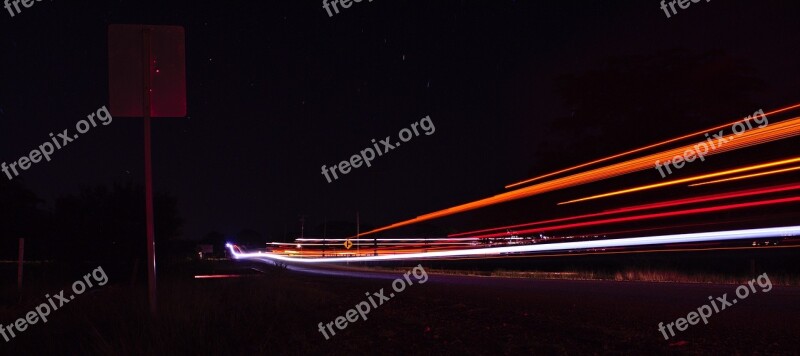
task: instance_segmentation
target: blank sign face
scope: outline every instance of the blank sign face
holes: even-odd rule
[[[110,25],[108,33],[109,61],[109,89],[111,114],[116,117],[143,117],[143,95],[146,66],[144,36],[145,30],[149,30],[151,61],[149,73],[151,80],[151,117],[185,117],[187,112],[186,95],[185,54],[185,32],[182,26],[128,25]]]

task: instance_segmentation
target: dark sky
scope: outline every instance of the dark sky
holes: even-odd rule
[[[49,139],[49,132],[59,133],[108,102],[107,25],[116,23],[181,24],[187,32],[188,118],[154,120],[154,178],[156,190],[176,195],[185,221],[184,238],[195,239],[214,229],[230,235],[248,227],[275,239],[298,230],[298,215],[307,215],[310,226],[329,220],[352,219],[359,210],[363,221],[376,225],[393,222],[497,193],[505,185],[541,171],[534,164],[536,142],[548,135],[548,125],[568,112],[553,84],[559,75],[585,72],[612,56],[647,55],[678,48],[693,53],[721,50],[752,65],[765,86],[754,99],[766,109],[794,103],[800,94],[799,3],[792,1],[700,1],[667,20],[657,1],[362,1],[330,18],[318,1],[43,1],[11,18],[6,11],[0,15],[0,161],[12,162]],[[127,181],[142,182],[142,122],[136,119],[116,117],[112,124],[98,127],[53,155],[52,162],[36,164],[18,178],[50,204],[54,198],[93,186]],[[372,145],[371,140],[393,135],[429,114],[435,125],[435,134],[416,138],[373,162],[372,168],[361,167],[329,184],[319,172],[323,164],[331,166]],[[655,140],[664,137],[656,130],[647,134]],[[560,166],[556,156],[547,168]],[[597,152],[586,160],[614,152]]]

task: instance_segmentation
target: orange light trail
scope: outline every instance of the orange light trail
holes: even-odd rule
[[[559,174],[564,173],[596,164],[647,150],[653,148],[676,142],[685,139],[712,131],[729,127],[746,120],[746,118],[722,125],[721,125],[678,137],[625,152],[586,163],[547,174],[532,178],[505,186],[506,190],[514,187]],[[765,113],[765,116],[777,114],[795,109],[800,108],[800,104],[793,105]]]
[[[676,156],[683,156],[686,151],[693,151],[700,145],[706,145],[706,140],[694,145],[689,145],[610,165],[529,186],[490,197],[423,215],[387,226],[362,233],[358,236],[363,236],[416,223],[513,200],[524,198],[543,193],[580,185],[635,172],[650,168],[658,161],[670,161]],[[800,118],[793,118],[758,129],[744,132],[738,136],[730,136],[727,142],[708,151],[704,156],[708,156],[790,137],[800,135]]]
[[[776,174],[800,170],[800,166],[795,167],[758,173],[728,178],[724,179],[716,180],[688,185],[691,187],[699,186],[738,180],[746,179],[763,176]]]
[[[559,203],[557,205],[562,205],[585,201],[636,192],[669,186],[701,180],[739,173],[788,164],[800,162],[800,157],[761,164],[714,173],[697,176],[660,183],[641,186],[592,196]]]

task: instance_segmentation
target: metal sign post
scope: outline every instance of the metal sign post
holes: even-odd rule
[[[142,28],[142,38],[143,46],[142,50],[143,78],[143,105],[142,109],[144,126],[145,198],[146,217],[147,249],[148,283],[148,296],[151,314],[155,316],[157,312],[156,259],[155,261],[154,220],[152,178],[151,130],[152,67],[151,33],[149,28]]]
[[[157,310],[157,302],[153,189],[151,121],[153,117],[186,117],[185,38],[185,31],[181,26],[131,25],[109,25],[109,93],[111,112],[116,117],[142,117],[144,126],[144,162],[148,289],[148,296],[151,313],[155,317]]]
[[[18,289],[21,294],[22,289],[23,273],[24,250],[24,238],[19,238],[18,262]]]

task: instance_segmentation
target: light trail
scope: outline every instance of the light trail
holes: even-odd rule
[[[516,231],[517,234],[527,234],[540,232],[562,230],[570,228],[586,227],[613,223],[626,222],[645,220],[655,218],[662,218],[714,212],[764,206],[785,203],[800,202],[800,196],[783,198],[725,205],[666,212],[648,214],[614,218],[553,226],[548,226]],[[496,233],[474,236],[472,237],[485,238],[503,237],[506,233]]]
[[[559,203],[557,205],[562,205],[591,200],[630,193],[669,186],[701,180],[751,171],[755,170],[800,162],[800,157],[795,158],[754,165],[720,172],[702,175],[660,183],[641,186],[592,196]]]
[[[219,274],[221,275],[195,275],[194,278],[197,279],[215,279],[234,278],[238,278],[242,277],[242,275],[238,275],[230,274],[225,275]]]
[[[358,241],[361,242],[386,241],[393,241],[391,242],[400,241],[469,241],[475,239],[469,238],[393,238],[363,239],[350,239],[340,238],[332,239],[310,238],[299,238],[294,241],[306,242],[304,241],[313,241],[317,242],[326,241],[330,241],[343,242],[347,240],[354,242]],[[293,243],[286,243],[291,245]]]
[[[682,243],[709,242],[749,239],[757,239],[796,236],[800,235],[800,226],[780,227],[682,234],[586,241],[579,241],[547,244],[484,248],[409,254],[355,257],[312,258],[295,258],[263,252],[249,253],[239,253],[237,247],[230,244],[225,244],[235,259],[276,260],[301,263],[332,263],[366,261],[384,261],[422,259],[448,257],[487,256],[514,253],[523,253],[557,251],[580,249],[626,247],[658,245],[666,245]]]
[[[725,128],[731,127],[737,123],[746,121],[746,118],[722,125],[721,125],[678,137],[643,147],[621,153],[568,168],[515,183],[504,186],[508,189],[548,177],[582,168],[599,163],[604,162],[657,147],[672,143],[698,135]],[[767,116],[789,111],[800,107],[800,104],[794,105],[772,111],[764,114]]]
[[[389,246],[420,246],[420,243],[400,242],[383,242],[377,245],[369,244],[371,245],[363,245],[360,247],[367,249],[371,249],[376,246],[380,247]],[[468,242],[453,242],[449,243],[437,242],[433,242],[425,244],[431,246],[443,246],[464,245],[468,245],[472,243]],[[313,246],[336,246],[338,245],[315,243],[302,243],[301,245],[302,247]],[[287,244],[290,245],[296,245],[294,244]]]
[[[657,161],[671,161],[674,156],[683,156],[686,151],[695,151],[699,145],[705,145],[708,150],[707,141],[702,141],[696,144],[680,147],[600,168],[540,183],[490,197],[423,215],[359,234],[362,236],[442,217],[501,203],[524,198],[539,194],[576,186],[652,168]],[[737,136],[730,136],[727,142],[720,146],[715,146],[711,143],[711,151],[707,151],[704,156],[709,156],[756,145],[800,135],[800,118],[793,118],[755,130],[746,131]],[[562,203],[565,204],[602,197],[598,196]],[[720,145],[720,141],[715,144]]]
[[[719,183],[739,180],[770,175],[788,172],[793,171],[800,170],[800,166],[796,167],[789,168],[758,173],[728,178],[724,179],[716,180],[705,182],[689,185],[691,187],[700,186]]]
[[[465,260],[489,259],[510,258],[537,258],[560,257],[574,257],[592,255],[605,255],[628,254],[660,253],[679,252],[695,252],[718,251],[752,250],[775,249],[785,249],[800,248],[800,245],[790,245],[786,246],[749,246],[727,247],[692,248],[658,249],[646,250],[624,251],[583,252],[573,253],[550,254],[532,255],[493,256],[487,257],[468,257],[443,259],[452,261]]]
[[[785,185],[731,192],[683,199],[673,200],[636,206],[622,208],[595,213],[555,219],[498,227],[447,235],[451,237],[458,237],[468,235],[472,235],[495,231],[514,229],[559,222],[563,222],[587,218],[614,215],[629,212],[641,211],[699,203],[753,196],[781,192],[785,192],[800,189],[800,184],[793,184],[789,185]]]

